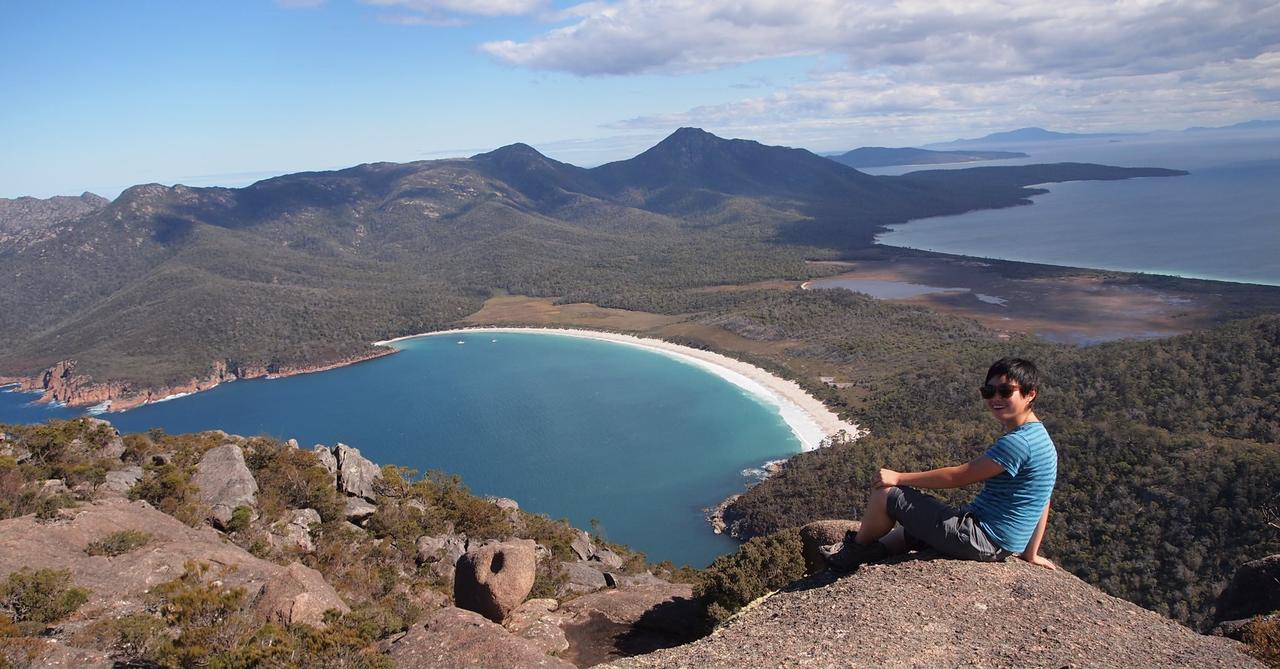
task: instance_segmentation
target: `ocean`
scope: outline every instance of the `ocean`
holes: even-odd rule
[[[1188,170],[1189,176],[1102,182],[1075,182],[1044,185],[1049,193],[1033,197],[1033,205],[917,220],[894,226],[876,240],[885,245],[988,258],[1280,286],[1280,131],[1214,131],[1152,134],[1108,140],[1075,140],[1002,147],[1030,153],[1029,158],[938,166],[949,169],[980,166],[1062,162],[1091,162],[1109,165],[1161,167]],[[899,174],[927,168],[916,166],[865,170],[877,174]]]
[[[274,380],[237,381],[196,394],[104,416],[123,432],[141,432],[156,427],[175,434],[216,428],[247,436],[263,434],[281,439],[296,438],[302,445],[347,443],[377,463],[458,473],[474,493],[514,498],[526,510],[568,519],[581,528],[599,527],[608,539],[645,552],[650,559],[704,567],[717,556],[735,550],[738,542],[711,532],[703,510],[744,489],[766,461],[795,455],[802,446],[775,406],[700,368],[651,351],[609,342],[544,334],[470,333],[410,339],[397,343],[398,354],[334,370]],[[0,422],[27,423],[82,414],[76,409],[30,405],[30,393],[0,392]]]

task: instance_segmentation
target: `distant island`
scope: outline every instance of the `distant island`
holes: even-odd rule
[[[914,165],[948,164],[1028,157],[1027,153],[1000,151],[941,151],[913,148],[861,147],[844,153],[826,156],[832,160],[856,168]]]
[[[962,146],[1015,143],[1020,142],[1037,142],[1094,139],[1112,139],[1131,135],[1127,133],[1065,133],[1052,131],[1037,127],[1027,127],[1009,131],[992,133],[978,138],[959,139],[947,142],[926,145],[933,147]]]

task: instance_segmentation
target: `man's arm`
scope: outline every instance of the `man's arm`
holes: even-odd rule
[[[1025,561],[1052,569],[1057,569],[1056,565],[1047,558],[1037,555],[1047,526],[1050,504],[1047,504],[1030,540],[1020,557]]]
[[[980,455],[967,463],[960,465],[935,469],[924,472],[899,472],[882,468],[873,483],[873,488],[880,488],[903,485],[927,489],[940,489],[964,487],[996,476],[1004,471],[1003,467],[986,455]]]

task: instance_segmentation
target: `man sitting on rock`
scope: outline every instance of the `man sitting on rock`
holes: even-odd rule
[[[1030,563],[1056,570],[1056,565],[1038,553],[1048,519],[1050,497],[1057,477],[1057,454],[1053,442],[1032,409],[1040,384],[1038,370],[1032,362],[1017,358],[1004,358],[991,365],[980,393],[992,415],[1004,425],[1006,432],[983,454],[964,464],[921,472],[900,472],[881,468],[872,485],[867,508],[856,536],[851,530],[843,543],[822,549],[829,567],[847,572],[862,564],[909,551],[930,548],[949,557],[981,561],[1001,561],[1013,553]],[[964,487],[981,481],[985,484],[973,503],[957,509],[916,488],[943,489]]]

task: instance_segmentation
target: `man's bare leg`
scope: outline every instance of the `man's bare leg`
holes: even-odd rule
[[[889,517],[887,510],[887,498],[892,488],[877,488],[870,492],[866,511],[861,520],[861,527],[856,536],[856,542],[863,545],[868,545],[888,535],[895,526],[895,521]]]

